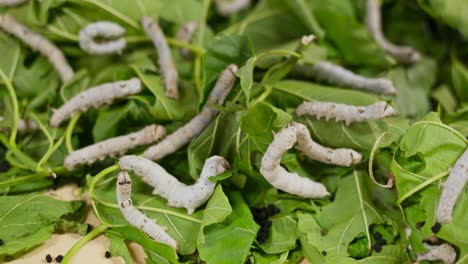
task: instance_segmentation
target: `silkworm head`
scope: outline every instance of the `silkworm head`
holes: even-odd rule
[[[233,75],[235,75],[238,69],[238,66],[234,64],[230,64],[227,68],[231,71]]]
[[[122,185],[131,184],[131,179],[127,171],[122,171],[118,174],[118,178],[116,184],[117,185]]]
[[[143,16],[141,19],[141,23],[142,25],[145,29],[150,28],[153,23],[153,21],[150,17],[146,16]]]
[[[207,163],[209,162],[216,165],[215,169],[216,175],[224,172],[230,168],[230,166],[227,160],[224,158],[220,156],[213,156],[209,158],[208,158],[205,163]]]
[[[387,103],[385,101],[383,104],[384,116],[391,116],[396,114],[396,112],[394,108]]]

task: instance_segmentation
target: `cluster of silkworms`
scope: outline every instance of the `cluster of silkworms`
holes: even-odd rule
[[[232,14],[240,11],[249,7],[251,1],[249,0],[215,0],[215,6],[216,10],[220,15],[224,16],[228,16]]]
[[[190,21],[183,25],[178,31],[176,35],[176,39],[180,41],[185,43],[189,43],[191,40],[198,26],[197,22],[195,21]],[[184,48],[179,48],[179,52],[184,59],[191,59],[193,55],[188,49]]]
[[[315,78],[319,80],[324,80],[333,85],[348,87],[368,92],[383,94],[395,95],[397,92],[390,80],[383,78],[370,78],[358,75],[338,65],[328,62],[322,61],[312,65],[295,65],[295,71],[309,78]]]
[[[102,160],[106,157],[113,157],[117,155],[122,155],[130,149],[136,148],[136,147],[153,143],[159,140],[165,136],[165,128],[158,125],[150,125],[139,131],[122,136],[114,137],[80,149],[72,152],[67,155],[64,161],[64,167],[69,170],[73,170],[78,164],[91,164],[98,160]]]
[[[272,142],[269,146],[262,158],[260,172],[271,185],[280,190],[306,198],[323,198],[329,194],[324,185],[293,173],[289,172],[284,168],[280,164],[283,154],[294,146],[303,154],[310,158],[324,163],[342,166],[350,166],[361,162],[362,156],[354,150],[341,148],[339,149],[333,149],[325,147],[313,141],[307,127],[297,122],[291,122],[287,127],[275,134]]]
[[[69,80],[74,76],[74,72],[65,57],[62,51],[51,42],[47,39],[40,35],[34,32],[24,25],[18,21],[12,16],[7,14],[0,14],[0,28],[4,30],[4,31],[13,35],[29,46],[35,51],[39,52],[46,57],[53,66],[58,73],[62,81],[65,82]]]
[[[209,106],[211,104],[222,104],[233,86],[235,82],[236,78],[235,74],[237,70],[237,65],[231,64],[222,72],[208,98],[206,103],[201,112],[187,123],[168,136],[163,140],[157,144],[147,149],[143,154],[144,157],[153,160],[158,160],[172,153],[173,153],[186,144],[192,139],[197,136],[208,126],[218,113],[218,110],[214,109]]]
[[[90,54],[112,54],[114,53],[121,54],[126,45],[126,41],[124,37],[125,29],[119,25],[113,22],[105,21],[101,21],[94,23],[92,23],[83,28],[79,33],[79,44],[81,48],[86,52]],[[105,40],[97,42],[96,38],[101,38]]]
[[[410,64],[414,63],[420,60],[421,56],[419,52],[412,47],[404,46],[398,46],[392,43],[386,39],[382,31],[381,20],[381,11],[379,5],[378,0],[367,0],[366,9],[366,22],[368,30],[373,37],[376,42],[385,52],[391,56],[396,60],[401,63]]]
[[[442,193],[437,206],[436,211],[436,220],[440,223],[447,223],[451,222],[453,210],[456,202],[459,196],[463,193],[465,186],[468,181],[468,148],[460,157],[457,161],[454,166],[451,170],[449,175],[446,181],[442,185]]]
[[[85,112],[91,107],[98,108],[102,105],[106,104],[110,104],[116,99],[125,97],[129,95],[140,93],[142,91],[141,82],[138,78],[132,78],[125,81],[119,81],[111,83],[107,83],[87,89],[79,93],[65,103],[59,108],[54,111],[50,121],[51,126],[56,127],[60,125],[63,121],[72,117],[79,112]]]
[[[327,121],[331,119],[338,121],[344,121],[347,126],[354,122],[362,122],[375,119],[379,119],[394,115],[396,112],[388,103],[382,101],[366,106],[355,106],[337,103],[325,102],[304,102],[296,108],[296,113],[298,116],[309,115],[314,116],[318,119],[324,116]]]

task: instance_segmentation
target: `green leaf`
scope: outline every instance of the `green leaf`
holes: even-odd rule
[[[100,109],[96,121],[93,128],[93,134],[94,142],[98,142],[113,137],[117,135],[118,127],[119,123],[126,118],[128,109],[128,104],[127,107],[112,109]]]
[[[109,240],[110,244],[109,246],[109,250],[112,256],[119,256],[123,258],[126,264],[132,264],[132,258],[125,243],[125,239],[116,232],[108,231],[105,233],[106,236]]]
[[[451,72],[452,80],[455,92],[456,92],[457,98],[459,102],[464,102],[468,101],[468,68],[465,67],[459,60],[455,59],[453,59],[452,63]]]
[[[6,196],[0,197],[0,232],[4,245],[0,247],[0,260],[7,256],[21,254],[39,245],[49,239],[60,219],[68,214],[74,213],[82,208],[83,203],[77,201],[69,202],[61,201],[45,195],[37,194],[26,194],[28,195]]]
[[[432,96],[435,100],[439,102],[439,103],[443,108],[445,110],[449,112],[453,112],[456,110],[457,104],[457,100],[454,95],[451,91],[449,87],[445,85],[443,85],[432,91]]]
[[[421,8],[436,19],[442,22],[447,24],[457,30],[467,39],[468,37],[468,18],[464,14],[464,10],[468,10],[468,3],[464,1],[450,0],[418,0],[417,2]]]
[[[255,238],[259,227],[254,221],[252,215],[248,206],[239,192],[230,192],[228,195],[229,201],[232,207],[232,213],[228,216],[224,222],[210,225],[204,229],[205,243],[199,245],[198,248],[201,259],[209,263],[230,264],[240,264],[244,263],[248,255],[251,246]],[[230,249],[228,251],[224,250],[228,248]]]
[[[244,66],[243,66],[238,70],[236,74],[240,79],[240,84],[243,91],[247,99],[247,103],[250,102],[250,98],[252,93],[252,87],[254,82],[253,78],[253,74],[255,66],[255,61],[256,61],[255,57],[248,59],[247,61]]]
[[[265,252],[269,254],[276,254],[286,252],[292,249],[296,248],[296,242],[298,235],[296,232],[297,225],[297,221],[290,215],[271,217],[272,224],[269,235],[268,239],[262,244],[260,244],[261,249]]]

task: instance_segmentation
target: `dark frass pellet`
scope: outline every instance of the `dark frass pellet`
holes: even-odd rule
[[[374,246],[374,250],[378,253],[379,252],[381,252],[382,248],[382,246],[380,242],[378,241],[377,241]]]
[[[108,251],[106,251],[105,254],[105,258],[110,258],[111,257],[111,253]]]
[[[50,254],[48,254],[45,258],[47,263],[51,263],[53,259],[52,258]]]
[[[415,225],[416,229],[419,230],[425,225],[425,222],[423,221],[421,222],[417,222]]]
[[[382,239],[382,236],[380,232],[375,232],[373,235],[374,239],[378,240]]]
[[[432,233],[436,234],[437,233],[440,231],[441,225],[440,223],[435,223],[437,224],[434,224],[431,228]]]
[[[325,251],[322,251],[322,255],[325,256],[327,255],[327,251],[323,250]]]
[[[55,259],[55,260],[57,263],[61,263],[63,259],[63,256],[62,255],[58,255]]]
[[[4,242],[1,238],[0,241],[0,246],[4,245]]]

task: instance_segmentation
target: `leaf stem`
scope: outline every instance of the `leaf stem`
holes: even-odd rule
[[[449,126],[442,123],[440,123],[433,121],[420,121],[413,124],[414,127],[416,125],[429,124],[441,127],[442,128],[444,128],[455,134],[458,137],[466,144],[468,144],[468,140],[461,134],[456,130]]]
[[[409,197],[418,192],[432,183],[436,181],[441,179],[446,176],[450,173],[450,170],[446,170],[432,177],[421,183],[402,196],[397,200],[397,204],[399,205],[405,200]]]
[[[65,136],[66,147],[68,152],[69,153],[73,152],[73,148],[71,140],[72,140],[72,136],[73,130],[76,125],[77,122],[81,115],[80,113],[77,113],[71,120],[68,125],[66,129]]]
[[[389,132],[384,132],[378,137],[373,146],[371,151],[369,160],[368,165],[368,172],[371,179],[373,183],[383,188],[390,188],[392,187],[394,182],[392,178],[388,178],[388,182],[384,185],[378,182],[377,181],[374,176],[373,169],[373,163],[375,155],[379,147],[379,145],[382,139],[387,135],[393,135]]]
[[[11,130],[10,129],[10,134],[9,145],[14,148],[17,148],[16,143],[17,128],[19,117],[19,108],[16,94],[12,84],[10,80],[5,74],[1,68],[0,70],[0,76],[2,79],[8,91],[11,101],[13,109],[13,126]]]
[[[78,242],[74,244],[72,248],[68,251],[63,260],[62,263],[65,264],[69,263],[69,262],[75,253],[79,251],[84,245],[93,239],[106,231],[109,227],[110,226],[104,225],[100,225],[96,227],[90,232],[81,238]]]
[[[117,18],[128,24],[130,26],[136,29],[138,29],[140,28],[138,23],[133,20],[129,17],[115,9],[110,6],[95,0],[83,0],[83,2],[86,2],[94,5],[102,9],[111,14]]]
[[[34,160],[24,153],[19,149],[18,149],[16,145],[15,146],[11,146],[8,140],[5,135],[1,134],[0,135],[0,141],[5,147],[9,149],[9,151],[7,154],[7,156],[11,153],[23,163],[23,167],[27,169],[32,171],[36,171],[37,164]]]
[[[66,170],[62,167],[58,167],[51,170],[45,170],[29,175],[9,180],[1,182],[0,183],[0,189],[19,184],[32,181],[33,180],[37,180],[50,177],[55,175],[57,173],[61,173],[65,171]]]

